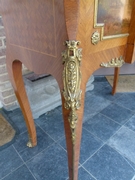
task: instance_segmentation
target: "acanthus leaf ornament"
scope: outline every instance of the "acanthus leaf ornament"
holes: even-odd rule
[[[110,59],[112,60],[106,63],[102,62],[101,65],[103,67],[122,67],[123,64],[125,64],[125,62],[122,56],[118,57],[120,58],[116,58]]]
[[[68,121],[69,121],[72,135],[72,139],[73,145],[75,142],[75,131],[78,118],[76,110],[79,109],[81,105],[80,103],[81,95],[82,91],[80,90],[81,78],[80,65],[82,57],[81,53],[81,49],[78,48],[79,42],[80,41],[66,41],[65,46],[66,44],[67,48],[62,54],[64,67],[63,74],[63,82],[64,86],[63,95],[65,100],[65,104],[64,105],[67,110],[70,110]]]

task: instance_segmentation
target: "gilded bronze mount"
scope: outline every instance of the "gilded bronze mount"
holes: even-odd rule
[[[70,124],[70,127],[72,135],[72,143],[75,144],[75,139],[76,137],[75,132],[78,119],[77,113],[76,111],[80,108],[81,104],[80,103],[81,95],[82,91],[80,90],[81,78],[80,65],[82,57],[81,52],[82,50],[78,48],[79,42],[80,41],[66,41],[65,44],[67,47],[67,48],[62,54],[64,67],[63,74],[63,83],[64,85],[63,94],[65,101],[64,107],[68,110],[70,110],[68,120]]]
[[[118,67],[122,67],[123,64],[125,64],[125,62],[122,56],[118,57],[120,58],[116,58],[110,59],[112,60],[106,63],[102,62],[101,65],[101,67],[115,67],[113,68]]]

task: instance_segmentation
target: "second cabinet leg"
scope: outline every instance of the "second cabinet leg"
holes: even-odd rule
[[[32,115],[31,109],[29,103],[24,84],[22,74],[22,63],[19,61],[14,61],[12,65],[7,64],[7,68],[11,79],[12,84],[14,88],[15,93],[21,108],[22,112],[24,116],[25,120],[29,135],[29,141],[27,145],[27,146],[32,147],[36,146],[37,144],[36,131],[33,118]]]
[[[118,67],[117,66],[114,70],[114,79],[113,84],[112,95],[114,95],[116,93],[118,81],[120,68]]]

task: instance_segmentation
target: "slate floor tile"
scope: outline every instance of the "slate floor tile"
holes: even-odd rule
[[[94,86],[94,90],[90,92],[92,93],[95,92],[93,93],[98,92],[104,90],[105,87],[109,85],[108,82],[105,77],[102,76],[98,77],[100,76],[95,76],[94,79],[94,83],[93,81]]]
[[[81,165],[83,163],[99,149],[103,144],[103,142],[97,138],[92,135],[91,133],[84,129],[83,128],[82,135],[81,145],[80,154],[80,161]],[[63,138],[59,141],[58,141],[61,146],[65,149],[66,149],[66,147],[65,138]]]
[[[125,127],[122,127],[115,135],[108,140],[108,145],[112,147],[118,151],[124,156],[128,158],[128,159],[134,163],[135,163],[135,132],[134,132],[129,129]]]
[[[40,152],[45,149],[54,142],[43,130],[38,127],[36,128],[37,132],[37,146],[36,146],[32,148],[27,147],[28,138],[28,134],[27,132],[20,135],[14,144],[14,146],[24,161],[27,161]]]
[[[63,135],[64,137],[64,129],[63,118],[61,112],[58,110],[56,111],[50,115],[45,117],[45,120],[43,117],[38,119],[37,121],[36,119],[36,123],[48,134],[56,141],[62,137]]]
[[[91,134],[87,131],[84,129],[83,128],[82,137],[81,148],[80,152],[81,151],[80,157],[80,161],[81,165],[83,163],[93,154],[102,146],[103,142],[98,139]]]
[[[127,158],[123,156],[125,159],[134,170],[135,170],[135,163],[132,162]]]
[[[91,95],[90,97],[89,95],[89,99],[88,97],[85,102],[84,113],[84,122],[86,122],[88,120],[96,114],[102,110],[110,104],[111,102],[102,97],[100,97],[95,95]]]
[[[135,115],[133,115],[125,125],[125,126],[134,131],[135,131]]]
[[[133,112],[127,109],[116,104],[111,104],[108,106],[99,113],[101,113],[106,116],[112,119],[122,125],[122,124],[126,123],[129,119],[131,116],[132,118]]]
[[[105,76],[94,76],[94,83],[98,83],[96,84],[100,83],[107,82],[108,85],[108,82]]]
[[[28,169],[28,168],[24,165],[22,166],[15,171],[11,173],[2,180],[35,180],[35,179],[32,175]]]
[[[116,103],[124,107],[133,111],[135,111],[135,93],[126,93],[124,94],[120,97],[117,99],[115,99],[115,103]]]
[[[94,81],[93,85],[94,83],[94,90],[90,93],[94,92],[92,93],[101,92],[103,89],[104,91],[104,88],[108,86],[108,82],[104,81],[105,82],[98,82],[98,83]]]
[[[36,156],[31,160],[28,162],[27,163],[28,168],[29,168],[36,178],[38,180],[66,180],[68,176],[67,161],[67,155],[65,151],[59,146],[56,144],[54,144],[46,150],[42,152]]]
[[[95,178],[94,178],[82,167],[80,167],[79,170],[78,176],[78,180],[95,180]]]
[[[110,119],[99,113],[100,114],[98,114],[91,118],[86,122],[84,124],[84,128],[86,129],[93,134],[99,138],[103,141],[105,142],[107,140],[121,127],[118,123],[115,122]]]
[[[88,171],[98,180],[131,180],[135,173],[134,169],[130,166],[127,162],[118,152],[114,150],[110,147],[106,145],[105,145],[92,157],[83,165],[87,171]]]
[[[16,109],[15,112],[11,112],[8,116],[12,121],[18,128],[19,129],[19,133],[22,133],[27,131],[26,123],[25,122],[24,118],[20,109]]]
[[[86,92],[84,119],[80,157],[79,174],[78,180],[135,180],[135,127],[135,93],[116,93],[113,97],[111,93],[113,88],[108,83],[105,77],[99,76],[94,79],[94,90]],[[28,148],[26,144],[28,140],[28,134],[22,113],[19,108],[13,111],[4,111],[13,124],[17,126],[21,134],[17,133],[15,142],[10,146],[5,149],[0,151],[0,180],[68,180],[67,158],[63,123],[62,110],[61,106],[46,113],[35,120],[37,130],[38,146],[33,148]],[[25,161],[27,166],[25,166],[23,160]],[[104,142],[108,144],[103,145]]]
[[[19,157],[17,153],[13,147],[14,146],[9,146],[9,147],[1,151],[0,152],[0,179],[2,178],[13,171],[17,168],[23,164],[23,162],[20,157]]]
[[[58,106],[56,109],[61,112],[59,113],[62,113],[62,106]]]
[[[3,108],[3,111],[8,115],[13,116],[17,114],[18,113],[22,113],[21,109],[19,108],[13,109],[15,110],[7,111],[7,110]]]
[[[122,96],[122,93],[116,93],[113,97],[112,92],[112,88],[109,84],[108,86],[105,86],[105,87],[100,90],[102,91],[95,91],[94,93],[95,95],[106,99],[110,101],[113,101],[117,99]],[[97,89],[99,85],[97,83]]]

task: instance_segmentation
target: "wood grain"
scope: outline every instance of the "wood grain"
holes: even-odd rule
[[[135,2],[134,4],[130,28],[129,33],[129,37],[117,38],[109,40],[100,41],[97,45],[92,45],[91,40],[92,34],[96,31],[101,32],[101,28],[94,28],[94,8],[95,0],[65,0],[61,1],[53,0],[41,0],[37,1],[33,0],[28,1],[26,0],[0,0],[0,11],[2,14],[4,25],[6,31],[7,45],[7,68],[17,97],[24,115],[32,145],[36,146],[36,132],[32,115],[25,90],[21,72],[21,65],[22,63],[28,68],[38,74],[51,74],[57,81],[60,89],[62,102],[64,123],[68,156],[69,178],[71,180],[78,180],[78,165],[79,161],[82,126],[82,122],[84,109],[85,91],[87,82],[90,76],[99,68],[101,63],[110,61],[112,58],[116,58],[122,56],[125,58],[126,62],[131,63],[134,59],[134,55],[135,23]],[[81,85],[82,94],[81,99],[81,108],[77,110],[78,120],[76,131],[76,139],[74,147],[71,138],[71,132],[68,117],[71,110],[66,110],[64,106],[65,100],[62,93],[63,89],[62,75],[63,71],[62,57],[61,54],[66,48],[63,44],[67,40],[76,40],[81,42],[79,47],[82,48],[82,53],[81,72],[82,76]]]
[[[114,67],[114,79],[113,84],[112,95],[115,95],[117,88],[118,81],[120,68],[116,67],[115,69]]]
[[[134,1],[133,7],[131,19],[130,24],[129,35],[127,43],[126,53],[125,60],[127,63],[133,63],[135,59],[135,50],[134,52],[135,44],[135,3]]]

